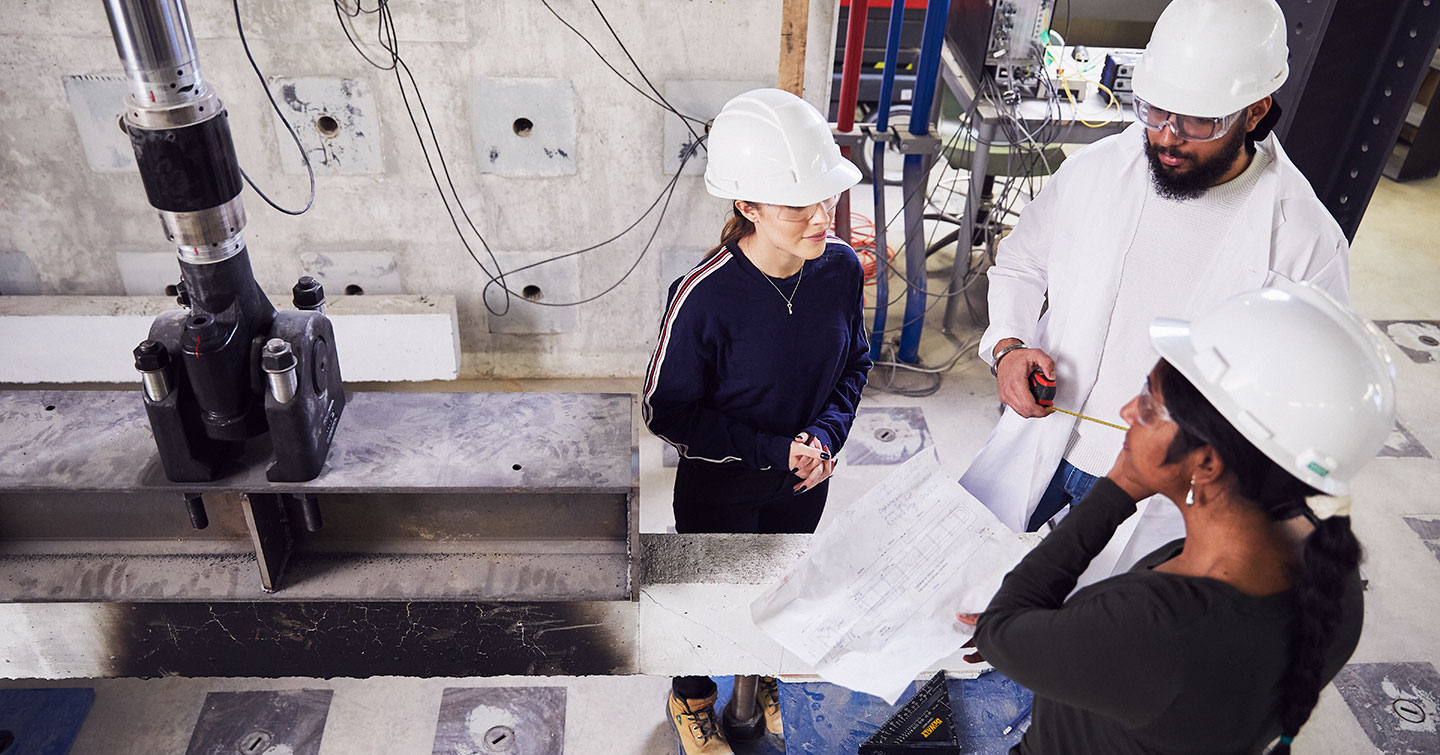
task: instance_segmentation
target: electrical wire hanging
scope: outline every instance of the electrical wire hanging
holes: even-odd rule
[[[244,52],[262,87],[273,109],[285,125],[301,156],[308,175],[309,183],[309,193],[305,206],[297,211],[280,206],[258,187],[242,168],[241,173],[244,180],[259,197],[275,210],[288,215],[299,216],[308,211],[314,204],[316,189],[316,181],[313,166],[307,151],[303,146],[295,129],[279,107],[249,47],[248,42],[243,26],[238,0],[232,0],[237,31]]]
[[[333,0],[337,16],[349,42],[372,67],[394,73],[407,112],[435,186],[458,237],[469,255],[487,279],[481,296],[486,309],[496,317],[508,314],[511,297],[526,298],[505,285],[505,276],[564,259],[588,253],[613,243],[633,230],[659,206],[660,212],[655,225],[637,257],[619,279],[599,293],[571,302],[526,301],[539,306],[557,307],[576,306],[594,301],[614,291],[633,273],[650,249],[668,210],[684,167],[705,141],[689,124],[705,122],[678,112],[654,87],[614,31],[598,4],[592,3],[631,63],[656,96],[648,95],[613,66],[585,36],[557,14],[546,2],[542,2],[561,23],[581,37],[609,69],[653,104],[681,119],[694,138],[682,154],[680,166],[646,210],[626,228],[606,240],[574,251],[562,253],[509,271],[502,270],[497,258],[460,199],[418,84],[398,50],[398,41],[388,0],[378,0],[375,8],[366,8],[357,0],[353,8],[342,0]],[[388,60],[374,58],[360,45],[351,27],[354,21],[364,15],[375,15],[377,19],[376,43],[388,54]],[[467,238],[463,228],[468,228],[488,256],[494,272],[481,260]],[[496,286],[503,292],[503,305],[497,308],[486,294]],[[428,146],[418,122],[423,119],[430,138]],[[417,117],[409,99],[412,92],[422,117]],[[431,160],[430,149],[435,151],[435,160]],[[436,171],[435,162],[440,164],[440,172]]]

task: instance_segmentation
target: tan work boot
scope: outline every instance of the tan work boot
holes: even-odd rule
[[[672,691],[668,696],[668,715],[676,733],[679,755],[734,755],[726,739],[715,711],[716,692],[703,699],[689,700],[680,698]]]
[[[769,735],[783,740],[784,736],[782,712],[778,692],[778,682],[775,677],[767,676],[762,676],[759,681],[756,699],[764,718],[767,731]]]

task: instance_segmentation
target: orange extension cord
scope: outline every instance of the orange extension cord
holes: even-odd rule
[[[877,260],[875,252],[875,224],[872,219],[862,214],[851,212],[851,232],[849,242],[861,261],[865,280],[867,284],[872,282],[876,274]],[[893,262],[897,254],[897,249],[887,244],[887,262]],[[834,230],[834,224],[830,230]]]

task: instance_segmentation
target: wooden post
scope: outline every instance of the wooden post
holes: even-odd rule
[[[782,0],[782,9],[779,64],[778,87],[801,97],[803,93],[810,0]]]

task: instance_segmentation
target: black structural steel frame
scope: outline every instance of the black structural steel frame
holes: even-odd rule
[[[1353,239],[1433,55],[1440,44],[1440,0],[1278,0],[1290,26],[1291,78],[1275,96],[1288,111],[1275,129],[1287,153],[1313,186],[1317,195],[1338,222],[1348,239]]]

